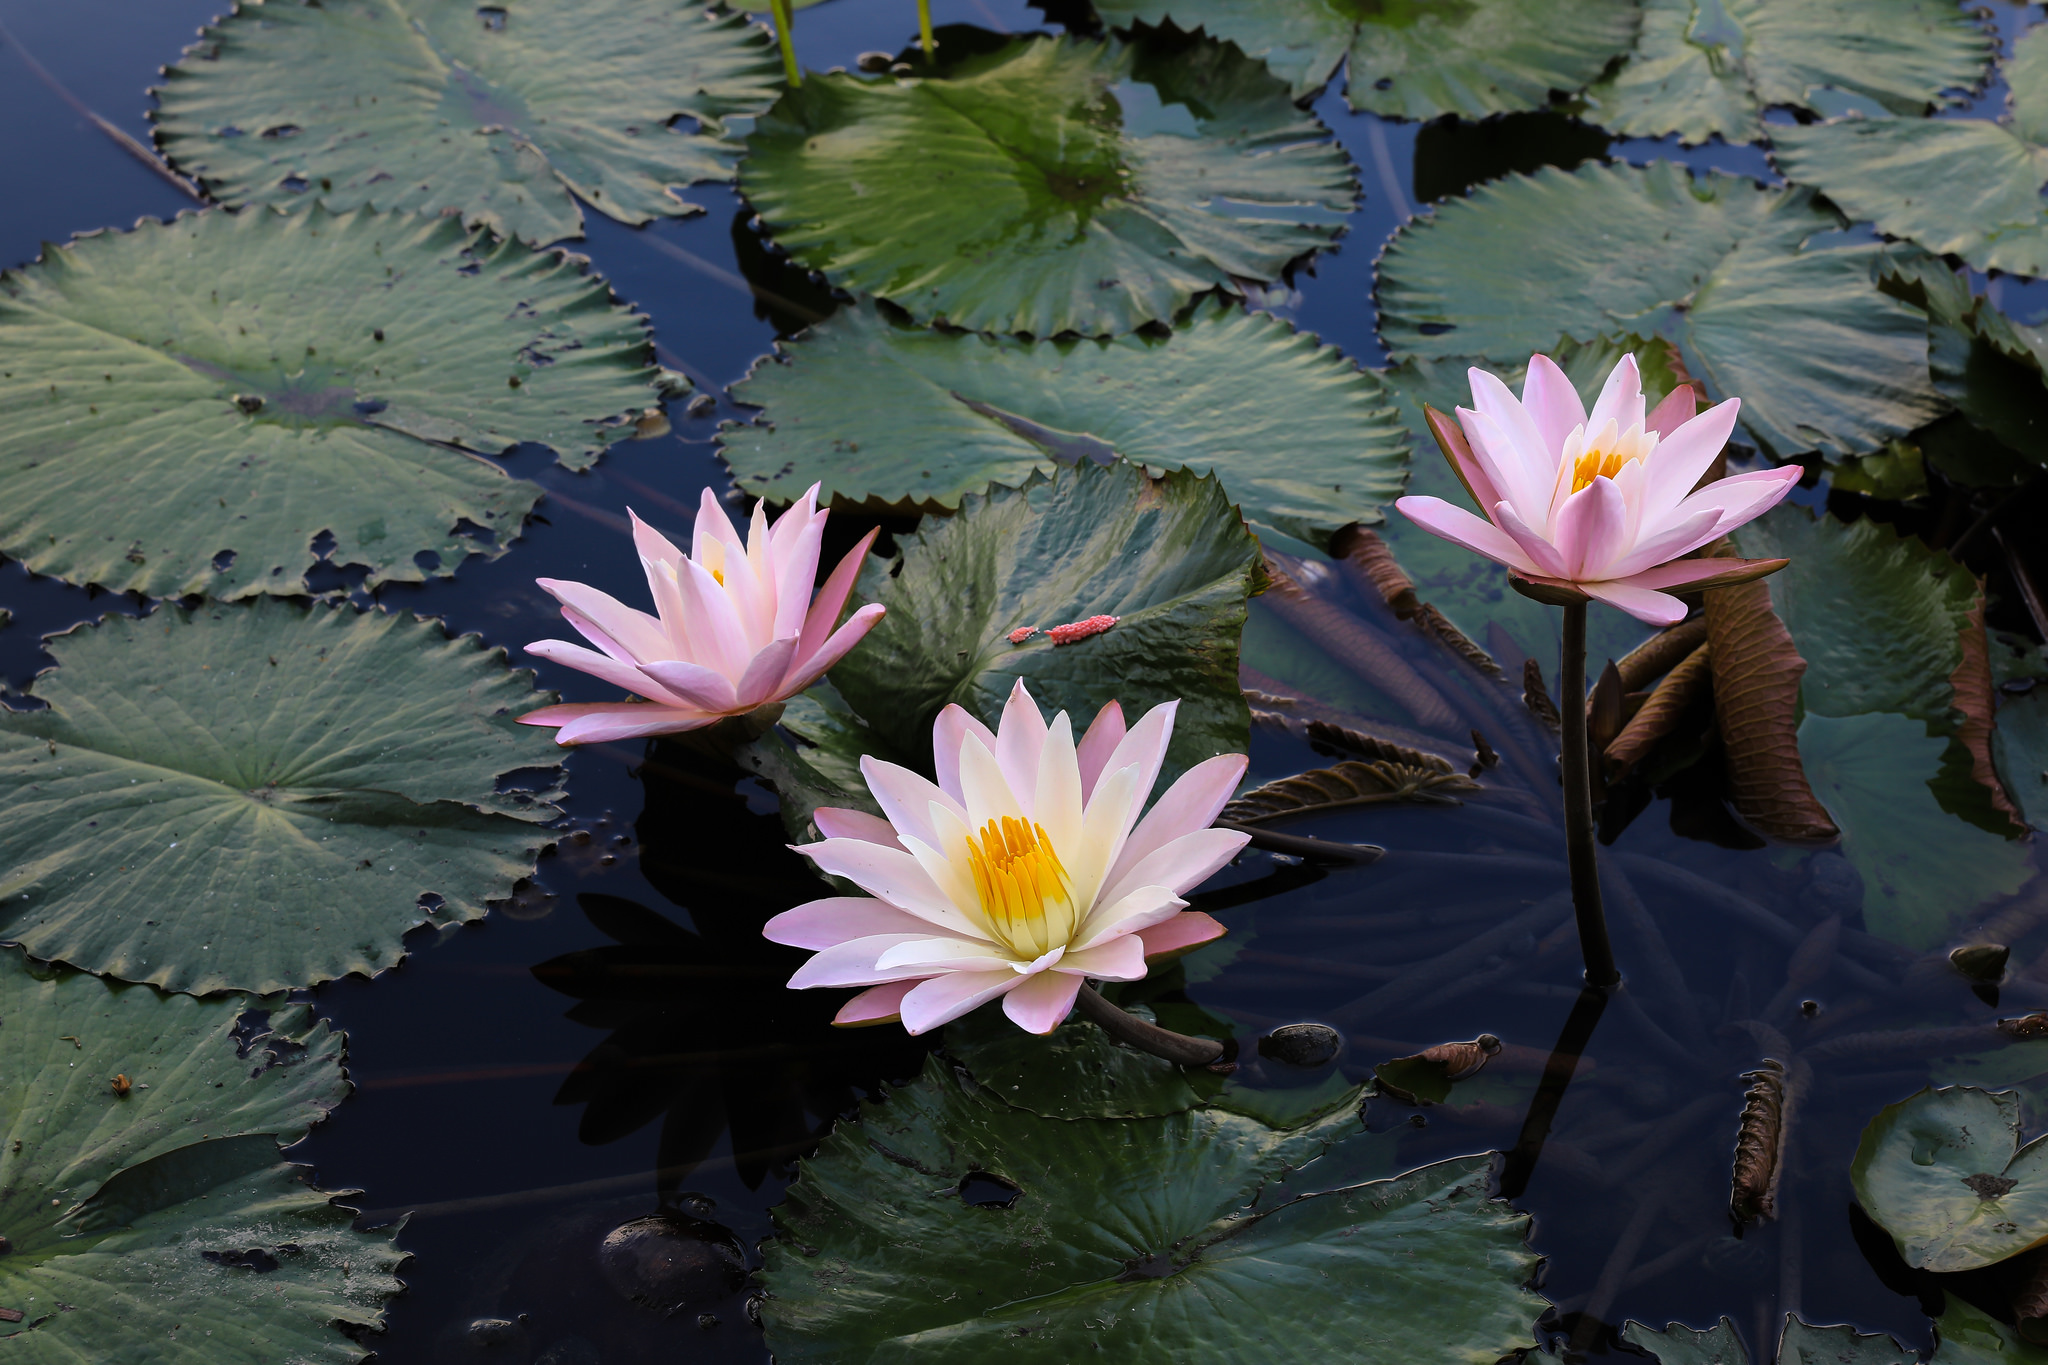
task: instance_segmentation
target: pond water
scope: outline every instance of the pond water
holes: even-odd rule
[[[381,1361],[761,1362],[768,1348],[702,1225],[726,1228],[752,1264],[800,1155],[862,1096],[915,1075],[932,1040],[828,1026],[836,1000],[779,988],[803,954],[759,939],[763,919],[818,893],[814,876],[787,848],[773,793],[669,745],[630,742],[573,751],[563,837],[526,890],[480,923],[412,934],[402,967],[299,993],[347,1034],[352,1096],[292,1154],[378,1227],[402,1219],[406,1290],[370,1344]],[[1748,1341],[1773,1340],[1786,1311],[1930,1345],[1930,1292],[1855,1208],[1847,1169],[1866,1120],[1930,1080],[2031,1081],[2048,1061],[1929,1059],[1937,1043],[1822,1048],[1801,1106],[1774,1222],[1731,1236],[1725,1206],[1743,1074],[1776,1049],[1808,1050],[1879,1029],[1964,1027],[2048,1006],[2048,981],[2027,971],[2043,953],[2048,887],[2033,879],[1999,903],[2017,971],[1994,1005],[1960,978],[1853,929],[1861,883],[1839,852],[1745,848],[1711,793],[1661,791],[1602,853],[1628,882],[1609,889],[1629,990],[1599,1017],[1517,1205],[1531,1212],[1555,1329],[1583,1359],[1615,1354],[1608,1323],[1733,1320]],[[1233,931],[1161,984],[1236,1027],[1247,1082],[1293,1087],[1327,1080],[1257,1056],[1254,1039],[1291,1020],[1331,1021],[1348,1035],[1335,1070],[1362,1080],[1377,1062],[1444,1040],[1496,1034],[1506,1049],[1452,1104],[1420,1111],[1374,1099],[1367,1124],[1401,1134],[1397,1170],[1464,1153],[1513,1149],[1554,1042],[1573,1027],[1579,977],[1546,768],[1513,774],[1525,795],[1324,815],[1299,831],[1386,847],[1379,863],[1322,868],[1252,849],[1197,898]],[[717,401],[673,417],[672,435],[615,446],[586,474],[525,448],[502,462],[547,492],[511,553],[422,586],[387,585],[373,599],[501,645],[571,701],[608,695],[592,678],[520,655],[523,644],[562,633],[536,575],[577,579],[637,601],[641,577],[619,533],[628,507],[674,533],[707,487],[730,487],[711,440],[720,422],[749,417],[723,391],[830,300],[769,254],[730,187],[702,186],[703,215],[631,230],[593,212],[578,251],[652,321],[662,360]],[[28,69],[28,52],[81,103],[146,141],[145,88],[216,9],[216,0],[1,0],[0,265],[30,261],[42,243],[191,206]],[[1385,364],[1370,294],[1378,249],[1414,207],[1504,171],[1604,154],[1643,163],[1676,145],[1622,141],[1550,116],[1450,128],[1351,115],[1333,92],[1314,105],[1356,164],[1364,194],[1341,245],[1269,295],[1267,307],[1368,365]],[[45,666],[40,637],[141,603],[40,578],[0,567],[0,678],[18,692]],[[665,1253],[705,1260],[686,1311],[662,1314],[628,1302],[637,1251],[605,1246],[610,1230],[665,1208],[697,1220]],[[818,71],[915,38],[911,7],[896,0],[834,0],[798,16],[801,56]],[[936,0],[935,21],[1014,33],[1049,26],[1045,13],[1013,0]],[[1251,781],[1267,781],[1329,761],[1282,729],[1254,727]],[[1256,599],[1245,664],[1260,669],[1290,627]],[[1685,160],[1776,180],[1761,152],[1712,144]],[[1792,951],[1838,913],[1853,927],[1816,966]],[[1340,574],[1319,591],[1364,621],[1385,613]],[[1474,720],[1540,754],[1542,735],[1480,709]],[[2000,302],[2022,317],[2040,289],[2001,285]],[[1399,971],[1471,945],[1463,960],[1419,978]],[[2020,627],[2025,611],[2010,597],[1993,602],[1993,625]],[[1998,23],[2017,32],[2039,9],[2000,3]],[[316,582],[370,600],[346,574]],[[835,518],[834,544],[851,544],[854,518]],[[1926,512],[1883,509],[1909,526]]]

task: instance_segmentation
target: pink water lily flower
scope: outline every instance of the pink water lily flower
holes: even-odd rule
[[[1009,1019],[1032,1033],[1049,1033],[1068,1013],[1085,978],[1126,982],[1146,976],[1147,959],[1184,950],[1224,933],[1224,926],[1180,898],[1235,856],[1249,836],[1210,827],[1246,769],[1245,755],[1216,756],[1190,769],[1139,819],[1165,756],[1178,703],[1158,705],[1127,730],[1117,702],[1106,705],[1077,745],[1065,711],[1047,723],[1020,679],[993,734],[958,705],[948,705],[934,723],[936,783],[891,763],[863,757],[863,776],[887,818],[826,807],[814,813],[824,840],[798,848],[825,873],[846,878],[871,894],[820,899],[775,916],[763,930],[772,941],[818,951],[788,982],[791,988],[866,986],[835,1018],[842,1026],[900,1019],[911,1034],[926,1032],[1000,996]]]
[[[1455,424],[1431,408],[1426,414],[1444,452],[1486,519],[1433,496],[1403,496],[1396,507],[1425,530],[1508,567],[1516,577],[1555,592],[1602,600],[1649,624],[1665,626],[1683,619],[1687,608],[1670,590],[1696,590],[1747,581],[1781,568],[1786,561],[1682,557],[1765,512],[1784,497],[1802,473],[1796,465],[1753,471],[1697,486],[1725,445],[1736,421],[1740,400],[1732,398],[1695,416],[1695,390],[1682,384],[1647,415],[1635,358],[1626,354],[1612,370],[1589,418],[1572,383],[1547,356],[1532,356],[1520,400],[1497,376],[1476,368],[1469,371],[1474,407],[1457,409]]]
[[[879,603],[861,607],[842,625],[837,623],[875,531],[848,552],[813,599],[812,593],[828,511],[817,509],[817,484],[771,526],[758,503],[744,543],[709,488],[702,493],[689,556],[634,515],[634,539],[658,614],[648,615],[580,582],[539,578],[538,584],[561,603],[562,614],[596,649],[556,639],[531,643],[528,652],[611,682],[645,700],[553,705],[519,717],[523,724],[557,727],[557,743],[570,745],[685,732],[780,701],[806,688],[857,644],[885,612]]]

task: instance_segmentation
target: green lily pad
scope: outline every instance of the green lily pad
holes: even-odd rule
[[[998,1011],[982,1008],[946,1026],[945,1050],[967,1070],[979,1085],[1008,1105],[1051,1118],[1148,1118],[1178,1114],[1205,1104],[1223,1089],[1223,1077],[1204,1070],[1187,1068],[1118,1044],[1094,1024],[1077,1018],[1062,1024],[1048,1038],[1023,1032]]]
[[[739,178],[743,192],[794,259],[847,289],[889,298],[918,319],[995,332],[1116,334],[1177,315],[1196,293],[1276,278],[1287,264],[1334,241],[1356,196],[1350,164],[1319,122],[1293,104],[1286,84],[1234,49],[1172,34],[1143,45],[1029,37],[961,61],[936,78],[825,74],[787,92],[751,134]]]
[[[189,611],[169,606],[142,620],[116,615],[49,640],[59,667],[38,677],[32,693],[46,709],[0,712],[0,934],[36,956],[177,991],[278,990],[395,965],[406,930],[481,918],[487,897],[508,895],[548,837],[534,822],[556,817],[558,791],[497,790],[500,778],[523,769],[555,770],[559,752],[541,731],[516,725],[515,716],[551,699],[471,635],[451,640],[437,623],[343,607],[303,607],[269,600]]]
[[[784,347],[784,362],[763,361],[734,390],[736,399],[764,408],[761,424],[725,426],[721,450],[743,490],[779,502],[791,502],[816,481],[834,504],[880,510],[952,510],[966,494],[1087,461],[1106,463],[1120,454],[1157,474],[1176,467],[1215,473],[1250,521],[1317,545],[1346,522],[1376,523],[1403,486],[1408,441],[1378,378],[1277,319],[1219,304],[1203,307],[1171,334],[1037,342],[926,329],[891,320],[871,305],[846,308]]]
[[[1554,91],[1577,91],[1599,76],[1609,62],[1632,46],[1639,26],[1638,10],[1630,0],[1535,0],[1462,0],[1454,5],[1411,0],[1360,5],[1356,0],[1272,0],[1252,5],[1240,0],[1098,0],[1096,11],[1110,25],[1174,23],[1231,42],[1264,61],[1302,96],[1325,85],[1348,55],[1347,101],[1353,110],[1424,121],[1450,112],[1470,118],[1547,106]]]
[[[2048,30],[2036,28],[2019,37],[2005,71],[2012,93],[2011,106],[2002,120],[1850,117],[1804,127],[1772,128],[1775,159],[1788,177],[1818,188],[1852,217],[1873,221],[1881,232],[1913,240],[1934,253],[1959,255],[1974,268],[2028,275],[2048,274],[2048,202],[2041,193],[2048,184]]]
[[[1948,556],[1884,524],[1867,519],[1848,523],[1786,504],[1736,531],[1735,540],[1744,557],[1789,558],[1792,563],[1768,578],[1774,606],[1808,665],[1800,695],[1807,713],[1838,718],[1886,711],[1930,723],[1942,733],[1950,732],[1954,690],[1950,679],[1961,659],[1960,638],[1978,591],[1974,576]]]
[[[1387,1146],[1344,1109],[1291,1132],[1209,1108],[1144,1119],[1050,1119],[1002,1104],[933,1059],[923,1077],[828,1136],[775,1213],[780,1235],[766,1247],[764,1326],[778,1361],[853,1364],[891,1362],[1070,1361],[1088,1356],[1193,1359],[1225,1365],[1413,1361],[1415,1341],[1429,1341],[1433,1359],[1487,1364],[1533,1342],[1532,1325],[1546,1304],[1525,1286],[1536,1259],[1523,1242],[1528,1219],[1485,1195],[1491,1156],[1458,1158],[1375,1183],[1343,1184],[1357,1150]],[[1007,1208],[967,1203],[991,1175],[1016,1191]]]
[[[0,1262],[0,1303],[26,1315],[3,1339],[10,1354],[34,1365],[64,1365],[81,1360],[159,1360],[174,1365],[250,1365],[282,1359],[358,1361],[368,1353],[335,1327],[377,1327],[383,1301],[401,1290],[390,1232],[355,1233],[350,1211],[335,1206],[278,1155],[346,1096],[341,1035],[281,998],[163,996],[147,987],[114,985],[72,972],[37,973],[11,950],[0,961],[0,1112],[10,1115],[9,1140],[0,1156],[0,1214],[13,1248]],[[267,1023],[248,1028],[238,1022],[251,1007],[268,1013]],[[126,1077],[131,1089],[117,1095],[114,1077]]]
[[[1935,388],[1972,423],[1995,437],[1998,444],[2039,464],[2048,464],[2048,329],[2019,327],[1986,298],[1973,292],[1966,272],[1956,271],[1924,252],[1911,247],[1888,250],[1883,270],[1887,287],[1929,312],[1929,362]]]
[[[727,135],[726,120],[766,109],[780,85],[780,67],[767,31],[741,16],[679,0],[555,0],[479,7],[470,0],[327,0],[317,5],[244,6],[204,31],[186,59],[167,69],[156,112],[157,140],[171,162],[223,202],[454,213],[466,223],[538,244],[582,235],[580,201],[628,225],[704,211],[674,193],[678,186],[730,179],[739,148]]]
[[[1615,72],[1586,92],[1584,117],[1625,136],[1656,137],[1675,132],[1689,145],[1718,134],[1730,143],[1751,143],[1767,136],[1760,115],[1771,105],[1827,110],[1847,100],[1913,116],[1955,101],[1952,91],[1978,86],[1996,49],[1988,30],[1955,5],[1933,0],[1643,0],[1642,32],[1634,50]],[[1781,134],[1795,130],[1773,124],[1767,134],[1779,147]]]
[[[2000,1322],[1955,1295],[1949,1294],[1944,1314],[1936,1322],[1936,1348],[1927,1365],[2048,1365],[2048,1348],[2027,1341],[2012,1327]]]
[[[1020,677],[1046,712],[1068,710],[1082,728],[1112,698],[1132,721],[1152,706],[1178,697],[1180,705],[1162,781],[1213,754],[1245,751],[1250,717],[1237,683],[1238,641],[1258,564],[1258,546],[1215,478],[1177,470],[1157,480],[1122,462],[1105,468],[1089,464],[964,499],[960,513],[899,537],[900,568],[876,557],[863,570],[855,595],[887,605],[887,614],[829,677],[838,691],[881,740],[929,772],[932,722],[948,702],[992,722]],[[1059,645],[1045,632],[1013,645],[1010,633],[1089,621],[1099,615],[1119,618],[1103,633]]]
[[[2048,689],[2037,687],[2021,697],[2000,695],[1992,741],[1994,758],[2004,789],[2029,823],[2037,828],[2048,827]]]
[[[1919,951],[1936,946],[1977,907],[2018,890],[2034,873],[2026,845],[1992,834],[1943,808],[1931,785],[1940,776],[1949,741],[1929,734],[1922,721],[1883,712],[1837,718],[1808,712],[1798,731],[1799,752],[1811,786],[1842,830],[1842,851],[1864,879],[1863,916],[1868,931]]]
[[[1788,1313],[1775,1356],[1776,1365],[1913,1365],[1918,1354],[1901,1347],[1889,1334],[1860,1334],[1851,1325],[1811,1326]],[[1673,1321],[1660,1331],[1636,1321],[1627,1322],[1621,1333],[1622,1340],[1647,1352],[1660,1365],[1749,1365],[1749,1356],[1731,1320],[1725,1316],[1712,1329],[1693,1329]]]
[[[2048,1147],[2040,1139],[2021,1147],[2022,1119],[2017,1095],[1965,1086],[1926,1090],[1882,1109],[1865,1128],[1849,1173],[1859,1204],[1894,1239],[1906,1264],[1939,1273],[1989,1266],[2048,1240]]]
[[[1765,189],[1749,179],[1716,172],[1695,176],[1676,163],[1658,161],[1645,168],[1590,164],[1571,172],[1550,169],[1495,181],[1404,226],[1382,255],[1378,289],[1382,335],[1397,359],[1475,354],[1514,364],[1556,346],[1561,335],[1580,341],[1622,333],[1670,342],[1713,401],[1740,396],[1743,427],[1760,446],[1780,457],[1816,449],[1837,457],[1870,452],[1937,415],[1942,405],[1927,376],[1925,315],[1876,289],[1871,277],[1878,244],[1814,245],[1808,239],[1837,229],[1840,221],[1805,189]]]
[[[469,233],[451,219],[314,212],[287,217],[261,210],[205,212],[81,238],[0,279],[0,424],[9,434],[0,458],[0,552],[50,576],[158,597],[304,593],[317,539],[332,536],[332,563],[368,565],[370,584],[448,575],[468,552],[499,555],[541,493],[484,458],[526,441],[550,445],[569,468],[586,468],[609,443],[633,433],[632,416],[658,401],[648,327],[573,259]]]

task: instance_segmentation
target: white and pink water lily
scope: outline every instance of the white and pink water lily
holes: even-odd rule
[[[824,872],[853,882],[870,895],[827,897],[777,915],[763,929],[772,941],[818,951],[787,983],[793,988],[866,986],[834,1020],[844,1026],[900,1019],[911,1034],[928,1031],[999,997],[1009,1018],[1030,1033],[1049,1033],[1067,1016],[1085,979],[1128,982],[1146,976],[1148,959],[1180,952],[1223,934],[1224,926],[1180,898],[1236,856],[1249,836],[1210,827],[1245,771],[1245,755],[1219,755],[1191,768],[1145,811],[1171,737],[1178,702],[1157,705],[1129,728],[1116,701],[1105,706],[1077,744],[1065,711],[1048,723],[1020,679],[994,732],[954,704],[934,722],[935,781],[869,756],[861,762],[866,782],[886,817],[827,807],[814,813],[824,840],[797,848]]]
[[[1671,625],[1687,614],[1673,590],[1697,590],[1755,579],[1782,566],[1786,561],[1683,557],[1767,511],[1786,495],[1802,474],[1797,465],[1751,471],[1698,486],[1732,434],[1740,403],[1733,398],[1697,414],[1695,389],[1681,384],[1648,414],[1635,358],[1626,354],[1611,371],[1589,417],[1572,383],[1548,356],[1532,356],[1521,399],[1497,376],[1476,368],[1469,372],[1474,407],[1456,409],[1456,424],[1431,408],[1426,415],[1441,447],[1485,518],[1433,496],[1403,496],[1395,505],[1425,530],[1504,565],[1520,579],[1564,595],[1600,599],[1652,625]]]
[[[807,687],[851,650],[885,613],[879,603],[861,607],[842,625],[838,621],[875,530],[852,549],[812,597],[828,512],[817,508],[815,485],[771,526],[758,503],[744,542],[708,487],[702,496],[688,556],[633,514],[634,540],[656,609],[653,615],[627,606],[597,588],[567,580],[539,579],[538,584],[560,602],[562,614],[596,649],[556,639],[531,643],[528,652],[611,682],[642,700],[554,705],[520,716],[522,724],[557,727],[557,743],[568,745],[686,732],[783,700]]]

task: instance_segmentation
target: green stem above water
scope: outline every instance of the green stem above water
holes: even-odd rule
[[[1620,980],[1608,935],[1601,898],[1595,848],[1586,708],[1586,643],[1587,603],[1582,600],[1563,605],[1561,702],[1562,738],[1561,768],[1568,859],[1573,902],[1588,985],[1608,988]]]
[[[1077,994],[1076,1007],[1079,1013],[1119,1041],[1183,1066],[1208,1066],[1220,1061],[1224,1052],[1224,1044],[1214,1039],[1189,1037],[1157,1026],[1132,1015],[1103,997],[1091,986],[1084,983]]]
[[[787,82],[793,88],[802,86],[802,78],[793,45],[793,15],[792,0],[770,0],[772,17],[774,22]]]
[[[935,61],[936,45],[931,24],[929,0],[918,0],[918,12],[921,44],[927,63]]]

